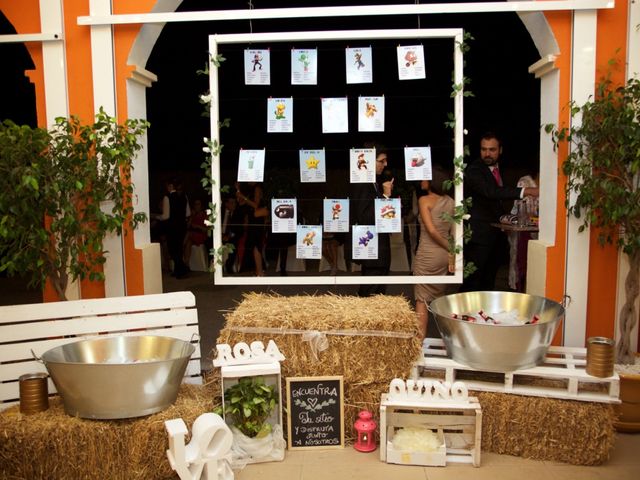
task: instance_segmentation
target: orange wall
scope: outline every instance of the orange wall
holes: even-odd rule
[[[561,172],[561,159],[566,157],[568,151],[567,144],[559,145],[558,156],[558,179],[556,193],[557,200],[556,221],[556,234],[554,244],[547,252],[547,263],[546,270],[547,274],[545,296],[558,302],[562,302],[565,289],[566,263],[566,243],[567,225],[566,210],[564,205],[566,178]],[[560,53],[555,61],[555,65],[559,70],[559,114],[558,125],[563,126],[568,126],[570,116],[567,107],[570,99],[571,85],[571,58],[572,16],[571,12],[546,12],[546,16],[560,49]],[[562,330],[559,328],[552,344],[558,345],[562,343]]]
[[[614,331],[616,311],[617,267],[617,248],[612,245],[600,246],[598,242],[598,233],[597,229],[592,229],[590,239],[589,271],[586,337],[597,336],[614,337]],[[598,11],[596,64],[597,69],[595,82],[599,82],[601,78],[607,74],[609,60],[616,58],[621,59],[622,65],[612,71],[612,80],[617,83],[624,84],[625,80],[624,62],[626,58],[626,50],[627,34],[626,30],[628,9],[627,0],[617,0],[614,9]]]

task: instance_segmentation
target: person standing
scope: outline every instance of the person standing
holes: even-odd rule
[[[251,252],[254,262],[256,276],[264,276],[263,251],[266,240],[266,222],[268,218],[269,212],[264,196],[263,189],[261,185],[255,182],[249,182],[246,187],[250,189],[250,193],[244,193],[240,188],[240,184],[236,184],[236,197],[240,205],[246,205],[248,221],[246,241],[245,242],[245,248],[247,252]]]
[[[375,225],[375,198],[390,198],[393,193],[394,178],[386,180],[382,175],[388,163],[387,151],[379,145],[376,149],[376,179],[374,183],[354,183],[351,187],[351,206],[352,224],[367,225]],[[390,242],[390,235],[386,233],[378,233],[378,259],[360,260],[362,276],[383,276],[389,274],[391,261]],[[358,290],[358,296],[365,297],[375,294],[386,294],[386,284],[361,284]],[[375,148],[375,145],[365,145],[366,148]]]
[[[188,200],[182,188],[182,184],[179,179],[175,178],[166,182],[166,194],[163,198],[162,205],[162,213],[156,216],[156,219],[165,222],[166,230],[167,245],[170,257],[173,263],[173,271],[172,275],[179,279],[183,278],[187,275],[189,270],[183,259],[183,244],[187,230],[187,219],[190,215],[190,209]]]
[[[446,175],[439,167],[434,168],[431,182],[427,180],[421,181],[421,189],[429,191],[427,195],[421,195],[418,201],[420,232],[419,241],[413,266],[413,275],[446,275],[455,271],[455,256],[449,253],[449,240],[453,234],[453,224],[441,218],[443,213],[454,215],[454,200],[443,191],[443,183],[446,179]],[[422,338],[426,336],[428,315],[427,307],[431,301],[447,293],[450,285],[444,284],[426,284],[415,284],[414,289],[418,327]]]
[[[500,216],[509,210],[508,201],[518,200],[528,196],[538,197],[538,188],[526,187],[513,187],[504,184],[501,173],[502,143],[499,137],[493,132],[487,132],[480,139],[480,158],[469,165],[464,172],[464,184],[465,196],[472,198],[469,223],[472,233],[470,241],[464,246],[464,254],[466,262],[473,262],[476,270],[463,281],[460,292],[477,291],[490,291],[494,289],[496,275],[500,264],[500,260],[508,248],[504,234],[499,228],[493,227],[490,223],[499,223]]]

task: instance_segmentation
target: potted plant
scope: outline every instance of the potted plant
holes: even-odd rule
[[[581,116],[581,123],[569,128],[558,128],[554,125],[545,125],[545,131],[550,133],[556,146],[562,142],[569,142],[569,153],[563,164],[563,171],[567,178],[567,205],[569,213],[583,221],[578,230],[582,231],[590,225],[598,230],[600,243],[613,243],[629,258],[629,271],[625,280],[625,302],[619,313],[619,339],[616,346],[617,363],[635,364],[635,354],[631,349],[631,332],[637,321],[635,304],[640,292],[640,79],[632,78],[620,87],[607,78],[598,84],[595,97],[581,106],[571,105],[571,116]],[[569,203],[569,193],[574,193],[576,198],[574,205]],[[632,375],[621,375],[623,383],[630,378]],[[636,416],[636,426],[640,426],[640,416]],[[621,392],[626,389],[621,384]]]
[[[235,464],[242,463],[252,463],[264,461],[279,460],[284,459],[284,442],[281,425],[277,424],[273,425],[269,422],[278,404],[278,393],[275,385],[266,385],[264,377],[258,376],[239,377],[237,383],[227,388],[224,394],[224,411],[221,407],[215,412],[219,414],[223,413],[230,422],[234,438],[232,449]]]
[[[130,179],[133,157],[142,147],[138,140],[149,125],[145,120],[127,120],[122,126],[100,109],[93,124],[82,124],[77,117],[59,118],[50,130],[17,125],[7,119],[0,126],[0,271],[6,271],[9,275],[20,274],[29,279],[30,286],[44,287],[48,279],[61,300],[65,300],[68,283],[77,279],[103,280],[104,276],[99,266],[105,263],[103,240],[108,233],[119,233],[126,223],[133,228],[147,217],[144,213],[134,213],[131,201],[133,186]]]

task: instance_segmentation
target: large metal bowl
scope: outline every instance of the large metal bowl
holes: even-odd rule
[[[545,356],[565,311],[562,305],[547,298],[518,293],[486,291],[461,293],[441,297],[431,302],[428,308],[433,314],[449,355],[453,360],[482,371],[505,372],[532,367],[541,363]],[[519,325],[498,325],[475,323],[459,319],[452,318],[452,314],[477,313],[480,309],[488,313],[507,312],[518,309],[520,317],[528,319],[537,314],[540,318],[537,324]]]
[[[78,341],[47,350],[41,357],[61,397],[67,414],[92,419],[116,419],[143,416],[163,410],[175,402],[189,360],[195,349],[191,343],[174,338],[159,336],[118,336]]]

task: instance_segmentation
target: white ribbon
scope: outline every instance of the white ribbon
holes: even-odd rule
[[[325,350],[329,348],[329,342],[327,337],[325,333],[317,330],[311,330],[305,331],[302,335],[302,340],[308,342],[313,356],[315,361],[319,360],[318,354]]]

